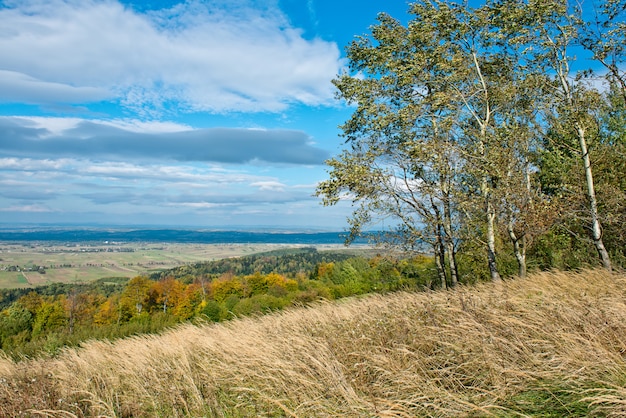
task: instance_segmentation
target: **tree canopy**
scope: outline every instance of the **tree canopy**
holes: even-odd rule
[[[351,200],[355,209],[348,221],[352,239],[385,220],[386,230],[377,236],[381,243],[414,251],[430,251],[434,254],[442,286],[454,285],[460,280],[489,277],[493,280],[512,273],[509,260],[514,259],[518,276],[526,275],[529,254],[531,266],[560,267],[557,260],[570,257],[572,247],[580,247],[580,262],[612,267],[612,259],[621,263],[623,238],[612,232],[618,219],[623,219],[624,185],[609,176],[610,166],[624,167],[623,141],[625,88],[623,66],[625,1],[611,1],[592,11],[560,1],[492,0],[472,9],[463,2],[423,0],[410,4],[411,21],[405,24],[382,12],[368,35],[358,36],[347,48],[350,69],[333,80],[340,98],[355,107],[352,115],[341,127],[347,148],[328,162],[330,178],[318,184],[317,193],[328,206],[344,199]],[[578,55],[590,57],[584,61],[575,61]]]

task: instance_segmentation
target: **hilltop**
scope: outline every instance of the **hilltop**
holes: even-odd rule
[[[67,349],[55,358],[21,361],[0,360],[0,416],[94,417],[197,416],[385,417],[440,416],[626,416],[626,275],[595,270],[574,273],[537,273],[526,279],[459,287],[451,291],[375,295],[318,304],[255,318],[244,318],[221,324],[183,325],[159,335],[138,336],[112,342],[91,340],[79,348]]]

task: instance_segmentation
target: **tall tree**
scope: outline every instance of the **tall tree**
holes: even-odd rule
[[[536,72],[553,74],[555,88],[551,98],[551,105],[547,117],[551,124],[551,128],[564,136],[573,135],[578,141],[578,154],[581,161],[585,180],[585,192],[588,203],[588,209],[591,237],[603,266],[609,271],[612,267],[610,256],[604,244],[596,194],[590,147],[590,142],[597,141],[599,134],[599,125],[597,110],[600,104],[600,96],[598,92],[586,85],[581,78],[582,72],[573,73],[571,66],[575,58],[571,51],[575,46],[580,45],[581,33],[581,24],[575,18],[567,2],[552,0],[540,2],[529,2],[527,5],[524,1],[515,0],[506,2],[510,9],[517,13],[517,31],[527,38],[524,42],[519,43],[528,51],[533,50],[532,59]]]
[[[530,105],[521,106],[522,99],[537,85],[525,84],[523,68],[516,61],[515,51],[504,47],[495,16],[496,10],[489,4],[472,10],[464,4],[430,0],[412,3],[410,10],[414,17],[407,27],[385,14],[379,15],[379,24],[372,28],[372,37],[360,37],[348,47],[351,73],[342,75],[335,81],[340,97],[357,106],[352,118],[341,127],[351,149],[329,162],[331,179],[320,184],[318,191],[328,205],[337,202],[342,193],[361,204],[350,221],[355,233],[376,214],[395,218],[400,226],[393,238],[405,244],[424,241],[432,245],[443,281],[444,252],[447,256],[452,284],[456,281],[455,243],[458,239],[454,213],[462,213],[465,222],[472,222],[475,238],[481,239],[486,251],[489,273],[492,280],[500,280],[497,259],[498,222],[504,212],[501,203],[503,187],[511,194],[528,196],[529,146],[527,140],[519,140],[517,135],[522,129],[511,129],[512,122],[518,125],[536,116]],[[507,198],[512,233],[523,208],[515,207],[515,200]],[[517,250],[521,274],[526,271],[521,243],[524,238],[513,233],[511,237]]]
[[[454,285],[457,281],[452,235],[454,230],[450,225],[452,208],[449,183],[453,181],[454,169],[454,154],[444,143],[452,140],[448,126],[453,110],[445,106],[445,92],[431,80],[437,71],[429,61],[430,54],[437,54],[440,49],[425,32],[413,32],[388,15],[380,14],[378,25],[373,28],[373,41],[365,37],[357,39],[348,49],[353,74],[345,74],[334,81],[342,98],[358,105],[356,113],[341,127],[351,148],[327,163],[331,166],[330,179],[320,184],[317,194],[324,197],[324,204],[334,204],[344,196],[359,204],[349,222],[351,226],[351,238],[358,236],[366,225],[381,219],[390,218],[397,226],[381,236],[386,242],[409,250],[422,249],[424,244],[430,245],[435,253],[442,286],[447,284],[444,256],[447,245],[450,270],[449,281]],[[367,74],[367,78],[361,78],[358,73]]]
[[[150,309],[151,299],[150,291],[154,283],[154,282],[144,276],[136,276],[128,281],[120,297],[120,309],[124,311],[125,319],[130,319],[130,317],[140,315],[145,310]]]

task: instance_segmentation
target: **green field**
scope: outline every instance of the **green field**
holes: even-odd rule
[[[16,244],[12,243],[0,243],[0,288],[17,288],[32,287],[54,283],[87,282],[106,277],[133,277],[190,263],[242,256],[289,247],[297,247],[297,245],[269,244],[191,244],[145,243],[114,245],[104,245],[74,244],[68,245],[32,243]]]

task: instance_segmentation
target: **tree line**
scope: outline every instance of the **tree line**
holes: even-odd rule
[[[350,68],[334,80],[339,98],[354,106],[354,114],[341,127],[348,148],[329,162],[329,178],[318,185],[317,192],[327,206],[349,199],[356,209],[348,220],[351,240],[384,222],[390,226],[379,236],[381,242],[410,251],[420,251],[426,244],[435,257],[440,285],[444,288],[465,281],[516,275],[525,276],[529,268],[575,268],[584,265],[623,266],[626,240],[622,226],[626,220],[625,201],[626,145],[625,0],[609,0],[598,6],[565,1],[491,0],[476,8],[463,2],[420,0],[409,5],[412,18],[407,25],[382,12],[368,35],[358,37],[346,48]]]
[[[314,270],[316,265],[323,262],[332,262],[343,261],[353,257],[358,254],[366,254],[367,250],[339,251],[319,251],[313,247],[306,247],[302,248],[289,248],[270,251],[249,255],[244,257],[226,258],[205,262],[193,263],[154,273],[149,276],[152,280],[158,280],[168,276],[173,276],[180,279],[191,278],[201,275],[218,275],[230,272],[236,275],[247,275],[259,272],[265,274],[273,272],[281,274],[293,275],[299,272],[309,273]]]
[[[426,257],[404,259],[349,257],[341,253],[339,261],[321,261],[305,272],[300,266],[293,266],[290,274],[254,272],[250,274],[237,275],[232,272],[211,275],[203,274],[194,275],[184,274],[177,278],[172,274],[156,279],[144,275],[122,280],[101,280],[91,284],[75,285],[58,284],[21,292],[4,292],[15,298],[0,311],[0,348],[6,353],[15,357],[36,355],[40,353],[54,353],[64,346],[77,344],[88,339],[101,338],[111,339],[141,333],[152,333],[188,320],[221,321],[241,316],[265,313],[296,305],[304,305],[321,299],[328,300],[374,292],[385,292],[403,289],[420,289],[433,285],[432,260]],[[311,257],[313,253],[304,254],[303,259]],[[294,254],[285,256],[292,261]],[[179,268],[171,271],[180,273]]]

